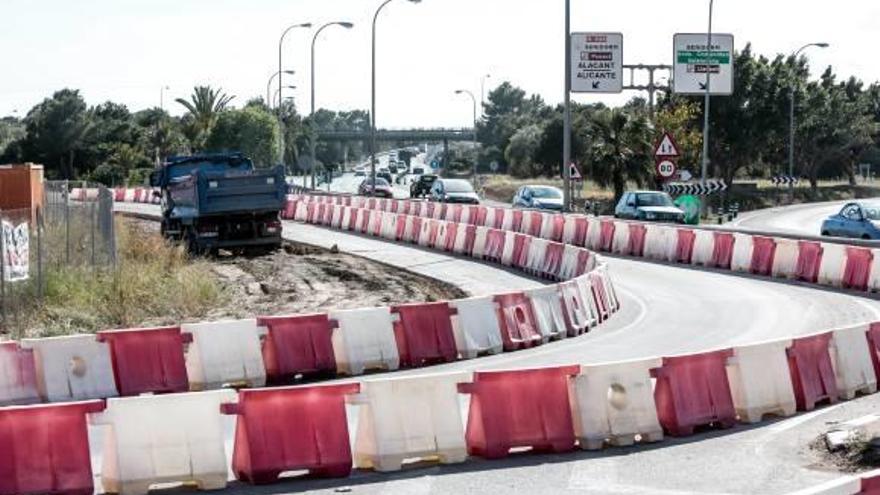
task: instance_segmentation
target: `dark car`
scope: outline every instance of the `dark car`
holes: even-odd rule
[[[480,200],[471,183],[465,180],[459,179],[444,179],[436,179],[430,189],[430,199],[433,201],[449,203],[479,204]]]
[[[390,184],[393,180],[391,173],[386,170],[381,170],[383,171],[377,171],[376,174],[376,178],[385,180],[386,182]]]
[[[410,198],[419,198],[425,196],[430,193],[431,187],[438,178],[438,175],[429,174],[422,175],[413,181],[410,187]]]
[[[614,216],[618,218],[648,221],[683,223],[685,215],[683,211],[674,204],[671,198],[667,193],[659,191],[635,191],[624,193],[616,207]]]
[[[880,203],[867,203],[853,202],[845,205],[838,213],[827,218],[822,224],[821,235],[854,238],[870,240],[880,239]]]
[[[563,192],[556,187],[539,185],[527,185],[519,188],[516,193],[511,204],[515,208],[531,208],[557,211],[561,211],[563,203]]]
[[[372,195],[378,197],[392,198],[393,194],[391,186],[385,179],[377,177],[375,180],[375,186],[369,177],[362,181],[358,188],[358,194],[363,195]]]

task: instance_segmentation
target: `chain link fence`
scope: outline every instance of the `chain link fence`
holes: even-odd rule
[[[42,205],[31,209],[0,210],[0,253],[2,257],[0,264],[0,333],[20,337],[23,330],[33,323],[34,318],[46,296],[47,290],[53,289],[50,282],[56,274],[70,268],[99,270],[116,266],[116,240],[113,217],[113,193],[105,187],[81,182],[45,181]]]

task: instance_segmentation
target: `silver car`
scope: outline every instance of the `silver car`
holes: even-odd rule
[[[624,193],[617,205],[614,214],[616,218],[650,221],[683,223],[685,215],[683,211],[675,206],[671,198],[667,193],[658,191],[635,191]]]

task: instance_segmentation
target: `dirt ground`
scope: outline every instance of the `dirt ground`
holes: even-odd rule
[[[212,261],[212,268],[224,292],[224,303],[198,319],[205,321],[222,319],[324,312],[334,309],[348,309],[414,302],[426,302],[467,297],[465,293],[456,287],[436,280],[352,255],[295,243],[286,243],[282,251],[258,257],[236,257],[223,253]],[[138,225],[145,235],[158,235],[158,223],[137,220]]]

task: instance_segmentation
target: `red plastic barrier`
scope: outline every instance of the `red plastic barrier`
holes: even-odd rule
[[[433,218],[434,211],[437,206],[437,203],[432,202],[429,202],[425,203],[426,206],[424,214],[421,216],[429,218]]]
[[[485,225],[488,227],[496,229],[502,229],[503,225],[504,217],[506,208],[495,207],[494,210],[494,221],[492,225]]]
[[[418,244],[420,241],[420,237],[422,228],[422,224],[424,220],[422,217],[414,216],[413,215],[411,225],[411,233],[412,237],[411,242],[414,244]]]
[[[798,410],[805,411],[813,410],[818,401],[828,400],[832,404],[837,401],[838,394],[835,376],[832,366],[829,350],[829,343],[833,333],[828,333],[794,340],[792,345],[787,351],[789,366]]]
[[[871,250],[866,248],[848,247],[846,249],[847,258],[844,273],[842,279],[842,284],[844,288],[849,288],[863,291],[867,290],[873,259],[873,254]]]
[[[283,211],[282,212],[282,218],[290,220],[294,219],[295,214],[297,205],[299,204],[299,200],[287,199],[285,202]]]
[[[192,335],[181,333],[180,327],[164,327],[160,328],[103,331],[97,333],[97,341],[109,343],[116,386],[122,396],[130,396],[145,393],[158,393],[185,392],[189,390],[189,386],[184,356],[184,344],[192,342]]]
[[[610,317],[611,309],[610,302],[601,276],[595,273],[591,273],[589,276],[592,295],[599,311],[598,320],[600,323],[606,320]]]
[[[772,268],[774,263],[776,244],[775,239],[767,237],[753,236],[752,240],[753,242],[752,256],[750,266],[750,273],[768,276],[772,274]]]
[[[331,339],[333,326],[327,314],[272,317],[257,317],[257,324],[267,328],[268,332],[263,342],[262,352],[267,374],[267,380],[273,383],[285,382],[299,375],[323,373],[335,373],[336,363]]]
[[[692,259],[694,245],[696,234],[692,229],[677,229],[677,236],[676,259],[679,263],[690,264]]]
[[[397,218],[395,234],[395,239],[399,242],[405,239],[405,234],[407,222],[407,215],[402,213],[397,214]]]
[[[455,223],[460,223],[463,210],[463,205],[453,205],[449,207],[452,208],[452,216],[451,221]],[[448,210],[447,213],[448,215]]]
[[[559,270],[560,270],[565,249],[565,245],[557,242],[548,242],[546,247],[542,275],[554,279],[558,279]]]
[[[544,215],[540,212],[534,211],[525,213],[529,215],[530,222],[528,231],[523,233],[536,237],[540,237],[542,231],[543,221]]]
[[[427,233],[428,237],[427,242],[427,246],[432,248],[436,247],[437,240],[439,233],[442,220],[430,220],[428,226],[428,231]]]
[[[564,452],[574,450],[575,438],[569,393],[570,378],[580,372],[578,365],[563,367],[499,372],[474,372],[473,383],[462,383],[458,385],[460,393],[471,394],[466,433],[466,441],[469,454],[494,459],[506,457],[512,447],[530,447],[537,452]]]
[[[375,210],[377,205],[377,199],[373,197],[372,197],[367,200],[367,204],[366,208],[369,210]]]
[[[567,335],[573,337],[588,332],[590,328],[587,320],[589,317],[589,302],[583,299],[583,295],[576,280],[572,280],[559,284],[558,289],[560,293],[565,310],[563,313],[567,330]],[[574,315],[581,315],[582,321],[573,321]]]
[[[657,379],[654,393],[659,421],[666,432],[673,436],[683,436],[692,434],[696,426],[716,425],[725,428],[733,426],[737,420],[726,370],[726,360],[733,355],[733,350],[724,350],[687,356],[663,358],[662,366],[651,370],[651,375]]]
[[[418,367],[439,362],[453,362],[457,357],[457,353],[450,316],[456,311],[445,302],[421,303],[391,306],[391,312],[399,317],[394,323],[395,338],[400,356],[400,364],[404,367]]]
[[[383,216],[382,212],[378,210],[370,211],[369,235],[377,237],[381,237],[382,229],[382,224]]]
[[[548,218],[552,224],[552,230],[549,239],[555,242],[562,242],[563,240],[565,223],[565,219],[564,215],[560,214],[554,214]]]
[[[276,481],[282,472],[297,470],[309,470],[312,475],[326,477],[344,477],[350,475],[352,462],[345,406],[345,395],[358,393],[360,388],[357,383],[340,385],[240,390],[238,404],[223,404],[220,409],[224,414],[237,415],[232,467],[237,479],[256,484],[264,484]]]
[[[470,225],[477,226],[481,226],[485,225],[488,213],[487,208],[482,206],[471,206],[469,211],[468,222]]]
[[[62,404],[0,408],[0,491],[0,495],[49,494],[90,495],[94,492],[86,418],[86,413],[97,413],[104,409],[103,401],[90,401]]]
[[[575,274],[577,276],[583,275],[585,273],[590,269],[591,269],[594,261],[593,254],[589,251],[585,249],[581,249],[578,254],[577,264]]]
[[[400,210],[400,201],[393,198],[390,202],[390,212],[394,213],[398,213]]]
[[[612,250],[614,234],[615,232],[615,224],[613,220],[602,220],[600,223],[600,234],[598,250],[608,252]]]
[[[819,242],[798,241],[799,253],[796,271],[796,279],[812,283],[817,283],[823,252],[824,250]]]
[[[124,201],[125,195],[125,188],[115,188],[114,191],[114,201],[119,202],[120,202]]]
[[[869,348],[876,377],[880,378],[880,322],[871,323],[870,327],[866,334],[866,337],[869,343]]]
[[[445,246],[438,246],[438,248],[441,248],[448,252],[452,252],[457,238],[458,232],[458,222],[448,221],[446,224],[446,231]]]
[[[714,244],[711,265],[723,269],[730,269],[735,239],[732,233],[714,232]]]
[[[493,297],[498,307],[496,311],[502,336],[504,350],[509,351],[540,344],[542,339],[530,301],[523,292],[497,295]]]
[[[491,229],[487,231],[485,248],[484,251],[484,259],[491,261],[500,262],[504,249],[506,240],[505,239],[505,232],[497,229]]]
[[[629,226],[629,236],[626,254],[631,256],[642,257],[644,252],[646,230],[646,226],[642,224],[632,223]]]
[[[880,495],[880,475],[877,476],[861,478],[861,483],[859,495]]]
[[[573,220],[575,224],[574,234],[572,239],[571,244],[578,246],[584,246],[586,240],[588,229],[588,219],[585,217],[577,217]]]
[[[510,230],[517,232],[521,232],[522,225],[523,221],[524,212],[521,210],[508,210],[506,214],[512,215],[512,220]]]
[[[16,393],[11,396],[7,395],[6,391],[0,391],[0,402],[7,404],[15,404],[39,402],[37,390],[37,385],[35,359],[33,349],[22,349],[18,343],[13,341],[0,342],[0,352],[5,358],[1,362],[10,362],[15,364],[13,369],[5,368],[1,371],[9,374],[4,378],[11,386],[22,391],[28,391],[29,397],[24,397]]]
[[[470,256],[472,254],[475,242],[476,236],[476,226],[472,225],[467,225],[465,228],[465,235],[464,240],[462,246],[463,254]]]
[[[515,267],[522,268],[527,268],[529,251],[531,243],[531,236],[524,234],[515,234],[514,239],[514,244],[512,252],[511,264]]]

